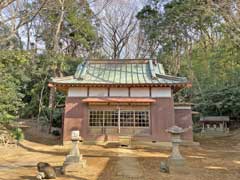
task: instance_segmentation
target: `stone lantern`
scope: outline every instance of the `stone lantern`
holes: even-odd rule
[[[78,147],[80,138],[80,132],[77,130],[75,130],[71,132],[72,147],[72,148],[69,154],[67,155],[65,160],[63,164],[62,172],[64,175],[66,171],[78,171],[79,168],[84,168],[86,165],[86,160],[83,160],[82,157],[82,153],[81,155]]]
[[[167,132],[171,134],[172,142],[172,152],[169,158],[169,160],[168,158],[170,164],[174,164],[179,165],[177,164],[182,164],[184,163],[184,159],[179,150],[179,145],[182,141],[180,136],[182,136],[180,135],[188,130],[189,129],[184,129],[180,127],[176,126],[173,126],[168,129],[167,128]]]

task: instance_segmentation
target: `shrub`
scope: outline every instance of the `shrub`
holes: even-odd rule
[[[51,133],[56,136],[60,136],[60,132],[57,130],[55,130]]]
[[[24,134],[22,130],[23,129],[16,127],[18,128],[13,129],[12,132],[12,136],[15,140],[19,141],[24,139]]]

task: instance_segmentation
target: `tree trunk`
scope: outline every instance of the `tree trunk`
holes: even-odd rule
[[[50,122],[49,129],[49,133],[51,133],[52,124],[53,120],[53,114],[55,107],[55,100],[56,88],[55,87],[51,87],[50,90],[49,102],[50,114]]]
[[[65,11],[64,8],[64,4],[65,0],[59,0],[59,2],[61,6],[61,12],[59,20],[57,25],[56,32],[55,34],[53,44],[54,42],[53,47],[53,49],[55,53],[59,50],[59,46],[60,32],[61,28],[64,18]]]

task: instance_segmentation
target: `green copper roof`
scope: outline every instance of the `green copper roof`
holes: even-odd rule
[[[156,63],[151,60],[106,60],[102,61],[90,60],[84,62],[78,66],[74,76],[70,76],[61,78],[56,78],[52,79],[52,83],[59,84],[179,84],[183,84],[188,82],[185,77],[177,77],[166,75],[163,68],[162,64]]]

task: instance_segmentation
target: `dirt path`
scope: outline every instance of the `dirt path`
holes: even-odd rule
[[[117,151],[119,151],[118,157],[119,156],[116,166],[117,172],[116,178],[115,176],[114,180],[129,180],[127,179],[136,180],[141,180],[145,179],[143,177],[142,169],[138,160],[137,157],[134,156],[134,154],[133,150],[129,149],[121,149],[121,148]]]

